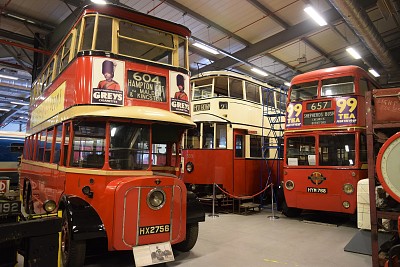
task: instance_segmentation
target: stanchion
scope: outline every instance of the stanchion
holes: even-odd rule
[[[214,217],[219,217],[219,215],[217,214],[215,214],[215,203],[216,195],[215,190],[216,192],[215,188],[216,186],[214,182],[213,184],[213,192],[212,207],[212,214],[210,214],[207,216]]]
[[[271,184],[271,207],[272,215],[271,215],[267,217],[271,220],[279,219],[279,216],[276,216],[274,212],[274,197],[273,184]]]

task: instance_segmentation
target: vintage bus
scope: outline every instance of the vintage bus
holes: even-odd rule
[[[25,132],[20,132],[0,131],[0,177],[8,181],[6,186],[6,184],[0,185],[0,194],[3,190],[12,189],[17,189],[19,177],[18,172],[18,167],[23,150],[25,136]]]
[[[210,196],[213,192],[213,185],[216,184],[225,191],[235,196],[251,196],[261,191],[268,184],[272,182],[276,183],[282,169],[283,142],[282,137],[287,94],[283,89],[276,89],[266,83],[244,75],[228,71],[211,71],[192,77],[192,99],[191,104],[193,121],[197,124],[197,128],[188,131],[182,153],[185,165],[183,179],[189,189],[201,196]]]
[[[372,77],[364,70],[356,66],[340,66],[313,71],[296,76],[292,79],[289,91],[284,136],[284,174],[283,179],[284,201],[282,205],[283,213],[287,216],[298,216],[303,209],[336,212],[341,213],[354,214],[357,206],[356,190],[358,181],[367,177],[367,156],[365,126],[365,92],[379,87]]]
[[[189,87],[188,40],[190,31],[185,27],[115,5],[88,5],[72,14],[73,21],[66,34],[33,84],[31,99],[30,116],[20,170],[20,184],[24,209],[27,214],[53,213],[62,210],[61,258],[64,266],[83,266],[86,250],[93,245],[105,244],[107,250],[133,250],[136,265],[152,265],[151,254],[158,247],[171,251],[171,244],[178,250],[188,251],[195,245],[198,234],[198,223],[204,220],[204,211],[193,193],[187,191],[184,182],[178,178],[180,163],[179,150],[184,132],[196,125],[190,120],[190,105],[188,100],[181,99],[176,96]]]

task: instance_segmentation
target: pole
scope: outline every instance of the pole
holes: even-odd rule
[[[215,191],[216,184],[214,182],[213,185],[213,192],[212,207],[212,214],[209,214],[210,217],[219,217],[219,215],[217,214],[215,214],[215,207],[216,191],[215,193],[216,189]]]
[[[271,209],[272,215],[267,217],[271,220],[279,219],[279,217],[277,216],[275,216],[274,211],[274,197],[273,184],[271,184]]]

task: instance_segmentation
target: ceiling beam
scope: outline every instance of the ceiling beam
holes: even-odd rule
[[[247,46],[251,45],[251,43],[239,36],[234,33],[233,33],[219,25],[212,21],[197,13],[183,5],[174,0],[165,0],[164,2],[168,3],[170,5],[175,8],[181,10],[185,15],[185,13],[189,15],[203,23],[208,25],[216,29],[229,36],[234,38],[243,44]]]
[[[276,47],[278,47],[297,39],[299,39],[312,33],[320,29],[316,27],[315,22],[310,20],[306,20],[276,34],[270,37],[264,39],[256,43],[249,46],[249,47],[233,53],[233,56],[237,58],[249,58],[263,53]],[[215,69],[225,69],[230,66],[235,64],[235,59],[228,57],[226,57],[202,68],[201,71],[207,71]],[[343,18],[339,14],[335,9],[331,9],[322,14],[326,19],[328,23],[333,23]]]

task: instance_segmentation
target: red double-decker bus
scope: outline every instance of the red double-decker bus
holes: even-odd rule
[[[351,214],[355,213],[357,204],[356,190],[358,181],[367,177],[367,160],[365,126],[365,92],[379,87],[370,75],[361,68],[354,66],[341,66],[313,71],[293,77],[289,91],[284,136],[285,147],[284,152],[284,174],[283,179],[284,201],[282,206],[283,212],[286,216],[298,216],[303,209],[335,212]]]
[[[63,266],[83,266],[87,246],[105,244],[108,250],[133,250],[136,264],[142,266],[160,262],[151,260],[160,248],[165,254],[163,260],[173,260],[171,245],[182,251],[189,251],[196,244],[198,233],[198,223],[204,220],[204,213],[193,193],[187,191],[184,183],[177,176],[180,172],[180,142],[185,131],[195,126],[190,117],[189,100],[182,97],[189,88],[188,39],[190,31],[185,27],[114,5],[101,6],[89,5],[72,14],[74,22],[33,84],[29,121],[20,171],[20,182],[24,209],[27,214],[53,213],[62,210],[63,214],[61,249]]]

